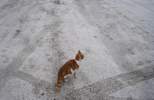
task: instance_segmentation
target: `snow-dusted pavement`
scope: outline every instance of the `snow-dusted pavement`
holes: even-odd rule
[[[154,100],[154,5],[154,0],[0,0],[0,100]],[[55,96],[55,83],[57,76],[58,69],[68,60],[74,57],[78,50],[81,50],[85,55],[85,59],[80,64],[80,68],[77,73],[77,79],[72,78],[63,84],[62,90],[59,96]]]

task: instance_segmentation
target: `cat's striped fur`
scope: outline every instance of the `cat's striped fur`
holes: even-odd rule
[[[59,93],[61,89],[62,82],[63,82],[66,76],[73,73],[72,71],[76,71],[74,70],[79,69],[79,64],[78,66],[77,61],[79,61],[83,59],[84,57],[84,56],[81,52],[80,50],[79,50],[75,57],[75,59],[72,59],[68,61],[60,68],[58,72],[58,76],[56,84],[56,92]]]

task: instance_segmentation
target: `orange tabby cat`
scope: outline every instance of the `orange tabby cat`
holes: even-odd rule
[[[62,83],[67,75],[74,73],[71,71],[74,71],[79,68],[79,64],[78,66],[77,61],[79,61],[83,59],[84,57],[84,56],[81,52],[80,50],[79,50],[75,57],[75,59],[72,59],[68,61],[59,69],[57,81],[56,85],[56,89],[57,93],[59,93],[61,88]],[[75,77],[75,72],[74,75]]]

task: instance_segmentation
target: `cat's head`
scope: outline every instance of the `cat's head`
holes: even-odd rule
[[[75,59],[78,61],[80,61],[85,58],[84,57],[83,53],[79,50],[75,57]]]

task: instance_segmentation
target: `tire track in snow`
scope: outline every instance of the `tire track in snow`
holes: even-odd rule
[[[99,81],[95,83],[84,87],[80,89],[75,90],[70,93],[65,97],[66,99],[67,100],[77,99],[78,100],[85,100],[87,98],[91,100],[105,100],[103,99],[108,100],[112,100],[110,99],[115,97],[113,97],[108,96],[110,95],[110,94],[118,91],[129,86],[133,86],[140,82],[154,78],[154,67],[153,65],[151,66],[145,67],[141,69],[127,73],[122,74],[109,78],[108,78],[104,80]],[[122,98],[124,99],[120,99],[123,100],[128,100],[128,98]],[[134,100],[136,99],[131,99]],[[116,99],[116,97],[114,98]],[[102,99],[100,99],[101,97]]]
[[[15,76],[16,77],[23,80],[27,81],[35,87],[34,91],[37,92],[38,92],[41,90],[39,89],[44,90],[45,87],[47,92],[48,91],[49,93],[49,88],[51,91],[51,83],[48,82],[43,80],[40,80],[33,76],[27,73],[20,71],[19,70],[20,67],[23,63],[35,50],[39,45],[38,43],[37,45],[37,40],[38,40],[43,37],[46,36],[47,31],[45,34],[44,31],[40,32],[39,32],[35,37],[32,42],[33,43],[30,43],[26,45],[25,46],[22,50],[22,51],[17,54],[17,55],[9,65],[4,69],[0,71],[0,90],[2,89],[7,81],[8,80]],[[53,56],[57,59],[54,60],[57,61],[55,65],[56,66],[57,62],[58,64],[61,58],[62,58],[60,54],[61,54],[62,50],[61,52],[59,48],[58,37],[59,31],[57,31],[57,27],[59,27],[60,21],[59,17],[54,15],[53,15],[56,21],[53,22],[50,28],[51,33],[50,33],[52,38],[51,41],[52,41],[51,44],[51,49],[53,49],[54,53],[52,54],[56,54]],[[54,10],[56,10],[55,8]]]

